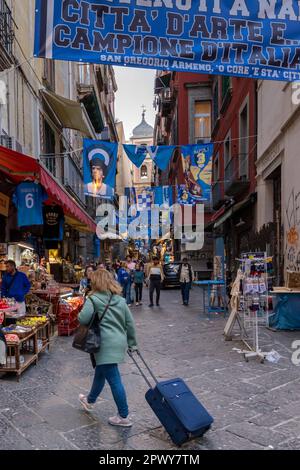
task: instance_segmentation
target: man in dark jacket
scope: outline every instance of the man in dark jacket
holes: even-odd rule
[[[187,258],[184,258],[182,263],[180,266],[179,270],[179,274],[181,289],[182,295],[183,305],[188,306],[189,304],[190,288],[191,290],[193,279],[194,281],[194,274],[192,266],[189,264]]]
[[[15,262],[11,260],[6,262],[6,274],[3,276],[1,292],[1,296],[5,298],[13,298],[17,301],[19,313],[25,315],[26,311],[25,302],[25,297],[30,290],[31,286],[29,281],[27,277],[24,273],[17,271]]]

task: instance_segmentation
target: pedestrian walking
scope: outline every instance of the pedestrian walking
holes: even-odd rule
[[[93,266],[90,265],[86,267],[85,270],[84,276],[80,282],[79,293],[84,296],[87,296],[91,290],[91,276],[95,269]]]
[[[144,280],[144,273],[142,269],[140,264],[136,264],[136,267],[134,273],[134,280],[133,278],[136,297],[136,306],[142,305],[143,286]]]
[[[181,288],[182,297],[183,305],[188,306],[189,304],[190,292],[192,285],[193,280],[194,278],[194,274],[192,266],[189,264],[187,258],[184,258],[179,268],[179,276]]]
[[[87,396],[80,394],[79,399],[85,410],[91,411],[93,408],[104,387],[106,380],[109,384],[118,410],[118,415],[109,418],[108,423],[114,426],[129,427],[133,426],[129,416],[129,412],[126,393],[117,364],[123,363],[128,349],[137,349],[137,342],[134,321],[131,313],[124,299],[121,297],[122,289],[109,272],[103,269],[100,269],[93,273],[91,280],[92,284],[92,294],[86,301],[82,310],[79,315],[79,322],[83,325],[89,325],[95,311],[99,319],[104,315],[100,323],[101,341],[101,346],[100,351],[92,356],[96,365],[94,379],[90,392]]]
[[[156,292],[156,305],[159,306],[160,299],[161,283],[164,279],[164,275],[163,270],[158,258],[154,256],[153,260],[153,264],[149,266],[149,271],[148,280],[150,283],[150,291],[149,289],[150,302],[149,307],[153,307],[154,305],[153,299],[154,293],[155,290]]]
[[[127,268],[127,264],[125,263],[121,263],[121,266],[118,271],[118,281],[122,288],[123,294],[123,296],[126,300],[126,302],[130,307],[132,302],[131,297],[131,275],[128,269]]]

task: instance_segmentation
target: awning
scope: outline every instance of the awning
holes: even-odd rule
[[[17,184],[27,179],[33,181],[37,179],[45,189],[51,202],[57,204],[63,208],[65,215],[69,217],[69,223],[79,230],[95,233],[96,229],[96,225],[94,221],[68,192],[39,161],[33,158],[0,146],[0,170],[9,177],[10,180]]]
[[[220,217],[214,225],[214,228],[217,228],[225,222],[228,218],[232,216],[233,212],[233,210],[232,208],[230,209],[221,217]]]
[[[96,137],[94,132],[87,112],[83,104],[66,98],[51,92],[47,90],[42,90],[41,93],[45,100],[52,110],[58,119],[62,126],[62,127],[77,130],[81,132],[85,135],[89,137]]]

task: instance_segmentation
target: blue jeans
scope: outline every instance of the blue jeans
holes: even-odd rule
[[[131,282],[129,282],[123,286],[123,296],[126,300],[127,305],[132,303],[131,290]]]
[[[121,378],[117,364],[108,364],[106,365],[101,365],[97,366],[95,370],[95,374],[93,384],[90,393],[87,398],[88,403],[93,404],[96,402],[103,389],[105,384],[105,379],[109,383],[112,393],[115,402],[117,406],[119,415],[123,418],[127,418],[129,413],[126,394]]]
[[[189,299],[191,286],[191,282],[187,283],[180,283],[181,285],[181,289],[183,302],[184,304],[188,304],[189,303]]]

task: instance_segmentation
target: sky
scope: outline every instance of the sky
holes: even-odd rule
[[[124,122],[125,135],[127,140],[131,137],[133,129],[141,122],[142,116],[142,106],[145,105],[146,109],[146,121],[154,127],[155,115],[156,113],[153,107],[154,95],[154,88],[155,70],[141,69],[114,66],[115,75],[118,88],[115,104],[116,108],[115,114],[117,119]]]

